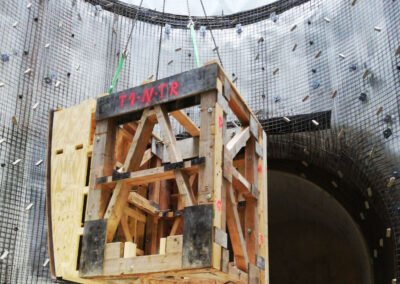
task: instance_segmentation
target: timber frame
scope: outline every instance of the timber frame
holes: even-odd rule
[[[267,168],[266,135],[257,119],[218,63],[211,62],[202,67],[110,95],[103,96],[68,109],[55,111],[49,134],[47,200],[49,253],[52,275],[81,283],[133,283],[134,279],[146,283],[179,282],[240,283],[268,283]],[[190,137],[179,140],[175,137],[170,117],[183,126]],[[200,106],[199,128],[182,109],[196,105]],[[234,114],[241,126],[227,127],[227,114]],[[161,138],[152,131],[157,123]]]

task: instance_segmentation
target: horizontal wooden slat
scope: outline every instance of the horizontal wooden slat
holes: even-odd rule
[[[134,172],[120,173],[114,171],[113,176],[103,177],[98,178],[96,181],[97,184],[110,185],[122,180],[129,185],[141,185],[163,180],[166,180],[175,178],[174,169],[181,169],[188,173],[192,173],[198,171],[198,165],[204,163],[204,158],[199,158],[188,161],[169,164],[163,166]]]

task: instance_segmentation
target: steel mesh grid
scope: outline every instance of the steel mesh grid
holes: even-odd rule
[[[195,16],[200,57],[202,62],[217,58],[209,33],[202,37],[198,29],[202,25],[212,27],[226,73],[237,79],[236,85],[249,104],[266,126],[279,129],[280,125],[267,119],[332,109],[332,129],[312,132],[269,136],[270,157],[303,160],[323,168],[337,176],[337,170],[342,171],[359,194],[341,190],[342,201],[355,208],[354,213],[379,214],[380,230],[370,230],[372,242],[377,246],[379,237],[383,237],[385,227],[392,226],[397,243],[399,231],[397,180],[394,187],[386,188],[386,184],[393,171],[399,167],[399,101],[398,58],[393,55],[399,43],[399,32],[394,28],[400,17],[398,2],[385,1],[359,2],[353,6],[347,1],[284,1],[235,15],[223,17],[210,17],[209,21]],[[45,159],[48,110],[73,105],[107,91],[113,76],[136,10],[118,3],[106,8],[106,1],[57,1],[33,1],[30,9],[25,8],[29,1],[1,1],[0,6],[2,17],[0,24],[5,35],[0,40],[0,52],[10,54],[10,60],[0,66],[0,83],[3,82],[0,128],[1,137],[7,140],[0,145],[0,159],[7,165],[0,169],[1,182],[0,201],[1,206],[0,251],[9,250],[10,254],[0,265],[0,282],[27,283],[49,282],[48,268],[41,266],[46,258],[44,180],[44,166],[35,167],[36,160]],[[128,58],[116,89],[121,90],[141,83],[156,73],[159,64],[159,79],[195,67],[190,35],[186,28],[187,16],[163,15],[148,10],[141,13],[134,32]],[[368,213],[362,205],[367,198],[376,213]],[[187,112],[197,124],[198,108],[191,108]],[[390,138],[384,139],[382,132],[389,127],[393,130]],[[367,92],[367,103],[360,102],[358,98],[361,92]],[[386,114],[394,115],[392,124],[382,121]],[[277,13],[276,23],[269,18],[274,6]],[[165,22],[172,26],[169,36],[165,32]],[[368,197],[366,187],[372,187],[375,195]],[[363,80],[362,75],[367,68],[372,73]],[[375,158],[369,159],[371,148],[375,146]],[[29,211],[23,210],[31,201],[35,206]],[[237,33],[235,24],[242,24],[242,33]],[[28,67],[34,69],[30,75],[23,74]],[[51,77],[51,84],[45,83],[44,77]],[[338,95],[332,100],[331,93],[335,89]],[[11,163],[21,158],[21,162],[14,167]],[[383,113],[375,115],[379,107],[383,107]],[[17,127],[12,122],[13,115],[18,120]],[[374,31],[375,26],[382,27],[382,32]],[[314,81],[321,83],[319,87],[313,88]],[[315,58],[317,51],[322,51],[320,58]],[[19,23],[15,29],[12,25],[17,19]],[[356,64],[356,70],[349,70],[352,64]],[[159,63],[156,59],[161,45]],[[32,111],[32,106],[38,102],[38,107]],[[99,4],[108,11],[97,9]],[[337,138],[343,129],[343,138]],[[175,52],[176,47],[182,47],[181,51]],[[277,66],[280,71],[272,75]],[[331,18],[328,24],[323,17]],[[265,41],[257,42],[262,35]],[[344,59],[338,58],[341,53],[345,55]],[[304,127],[311,122],[304,120]],[[177,133],[184,130],[176,127]],[[298,47],[292,52],[294,43]],[[274,102],[278,94],[280,101]],[[372,221],[365,226],[375,225]],[[400,259],[396,257],[398,267]]]

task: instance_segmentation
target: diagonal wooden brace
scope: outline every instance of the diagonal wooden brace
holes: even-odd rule
[[[236,201],[232,185],[229,181],[225,180],[224,181],[227,193],[226,194],[227,199],[226,206],[226,219],[230,237],[236,262],[238,268],[246,272],[248,268],[248,257],[247,253],[245,240],[243,236],[242,228],[240,222]]]
[[[170,162],[174,163],[183,161],[180,149],[177,147],[177,143],[172,128],[168,114],[160,105],[153,107],[157,115],[157,119],[161,130],[168,154]],[[195,198],[190,186],[189,180],[187,175],[180,170],[182,169],[177,169],[174,171],[177,185],[179,192],[183,197],[184,206],[191,206],[195,204]]]
[[[141,162],[149,140],[152,134],[152,131],[156,122],[155,112],[149,109],[145,109],[143,113],[126,158],[123,167],[123,171],[137,171],[140,167]],[[112,240],[124,211],[125,205],[126,207],[130,187],[126,185],[123,181],[119,181],[116,185],[106,211],[105,215],[105,219],[107,219],[107,229],[106,238],[107,242],[113,241]]]

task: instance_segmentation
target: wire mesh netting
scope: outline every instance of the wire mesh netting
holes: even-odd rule
[[[307,163],[322,168],[333,175],[330,188],[358,222],[367,239],[371,254],[379,249],[374,264],[376,282],[399,277],[400,253],[396,243],[400,241],[400,195],[399,191],[400,151],[399,123],[400,65],[400,30],[400,2],[375,0],[366,1],[346,0],[284,0],[252,10],[222,17],[193,17],[201,63],[218,59],[218,50],[224,68],[269,134],[267,155],[272,159],[299,160],[298,174]],[[115,90],[119,91],[137,85],[146,80],[161,78],[195,68],[194,53],[186,16],[161,13],[124,4],[117,1],[37,0],[2,0],[0,4],[0,61],[0,183],[0,283],[41,283],[59,281],[50,279],[47,258],[45,207],[45,166],[49,110],[71,106],[108,91],[135,17],[139,13],[130,44],[126,61]],[[198,124],[198,107],[185,111]],[[378,247],[381,237],[388,243],[383,249]],[[391,239],[384,237],[389,227],[393,231]],[[174,124],[177,134],[185,131],[178,124]],[[294,123],[289,127],[285,116]],[[209,32],[211,28],[217,47]]]

